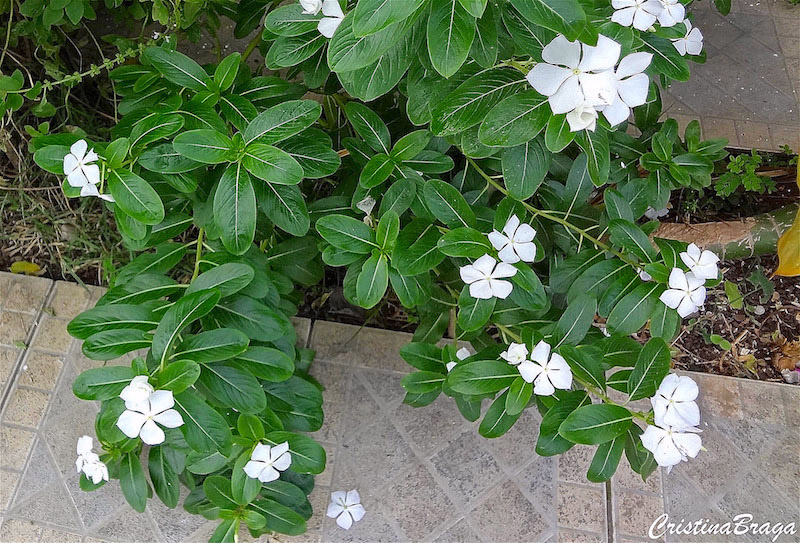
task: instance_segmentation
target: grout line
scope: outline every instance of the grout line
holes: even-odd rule
[[[16,383],[19,377],[23,362],[27,357],[31,349],[31,345],[35,336],[38,331],[43,318],[43,309],[53,296],[55,289],[55,281],[51,281],[47,293],[38,309],[30,330],[26,338],[26,348],[19,354],[12,371],[7,380],[5,389],[0,398],[0,418],[4,413],[12,392],[15,388]]]
[[[605,482],[606,513],[607,529],[607,539],[608,543],[614,543],[614,528],[613,509],[612,480],[610,479]]]

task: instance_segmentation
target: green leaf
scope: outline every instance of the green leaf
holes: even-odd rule
[[[443,76],[448,78],[455,74],[467,59],[475,36],[476,28],[475,18],[466,10],[459,0],[432,0],[430,14],[427,27],[428,49],[433,67]]]
[[[621,459],[627,437],[627,431],[610,441],[600,444],[597,449],[587,472],[587,479],[592,482],[599,483],[610,480],[614,474]]]
[[[390,155],[390,137],[389,130],[379,116],[366,106],[357,102],[348,102],[344,108],[348,119],[356,132],[374,151]]]
[[[428,271],[443,261],[445,257],[437,248],[437,244],[440,237],[440,233],[435,225],[423,219],[415,219],[402,229],[398,237],[391,258],[393,266],[400,274],[410,276],[418,275]]]
[[[574,41],[582,31],[586,23],[586,16],[580,3],[576,0],[511,0],[511,4],[515,7],[524,18],[534,23],[566,36],[568,40]]]
[[[547,98],[542,96],[536,91],[531,89],[507,97],[488,112],[479,129],[479,140],[485,145],[496,147],[515,147],[533,139],[543,130],[550,116]]]
[[[440,373],[443,367],[442,358],[442,349],[438,346],[427,343],[410,342],[404,345],[400,349],[400,356],[409,364],[419,370],[426,372],[431,372]]]
[[[292,375],[295,368],[293,359],[280,350],[268,347],[258,346],[252,346],[234,359],[233,363],[246,370],[258,378],[273,382],[280,382],[289,379]]]
[[[256,226],[256,201],[254,189],[249,175],[240,162],[227,167],[218,183],[213,202],[213,211],[215,223],[218,227],[223,244],[230,253],[238,255],[244,254],[252,245],[254,239]]]
[[[249,123],[243,134],[246,145],[255,142],[266,144],[272,144],[280,142],[303,131],[319,119],[321,112],[321,107],[318,102],[311,100],[295,100],[282,103],[272,107],[261,113]]]
[[[291,37],[316,32],[321,16],[316,16],[303,13],[303,9],[299,2],[279,7],[269,12],[264,22],[265,28],[275,35]]]
[[[363,222],[348,216],[335,214],[321,217],[315,225],[318,232],[328,243],[342,250],[360,254],[369,254],[373,248],[379,248],[374,239],[374,232]]]
[[[528,404],[532,396],[533,388],[533,384],[525,381],[522,377],[518,377],[511,385],[506,396],[505,409],[508,415],[519,415]]]
[[[279,143],[278,147],[285,151],[300,164],[303,170],[303,177],[309,179],[323,178],[336,172],[341,163],[341,159],[331,147],[330,139],[324,132],[310,127],[303,132]]]
[[[400,221],[398,214],[395,211],[391,210],[381,216],[376,231],[376,242],[384,252],[390,250],[394,245],[399,233]]]
[[[232,295],[248,286],[252,281],[255,274],[253,269],[250,265],[238,262],[228,262],[202,273],[194,279],[185,292],[186,295],[202,290],[216,288],[220,293],[220,297],[224,298]]]
[[[432,110],[431,130],[438,135],[453,135],[464,131],[482,122],[491,110],[505,99],[521,89],[527,84],[520,71],[507,67],[499,67],[480,72],[465,81],[449,94]]]
[[[294,329],[289,320],[285,315],[247,296],[237,296],[221,301],[215,310],[213,315],[219,325],[238,329],[246,334],[250,339],[258,341],[274,341],[283,336],[294,336]]]
[[[292,457],[292,463],[290,468],[293,472],[317,474],[321,473],[325,470],[326,456],[325,449],[310,437],[304,435],[283,431],[269,432],[264,439],[272,446],[285,442],[289,442],[289,451]]]
[[[193,391],[189,390],[175,395],[175,407],[182,416],[184,423],[180,429],[190,447],[196,451],[204,453],[211,451],[217,451],[226,457],[230,452],[232,443],[232,434],[227,422],[218,412],[210,407]]]
[[[367,309],[374,307],[382,298],[388,286],[388,264],[386,256],[382,254],[375,254],[364,262],[356,284],[356,289],[359,305]]]
[[[141,513],[145,511],[148,495],[149,488],[139,458],[134,454],[126,454],[122,459],[120,464],[119,473],[120,486],[126,500],[133,509]]]
[[[286,152],[276,147],[261,143],[254,143],[247,146],[241,164],[255,177],[271,184],[295,185],[301,182],[304,172],[299,163]]]
[[[642,35],[643,45],[642,51],[653,54],[651,66],[655,71],[677,81],[688,81],[690,76],[690,72],[687,60],[675,48],[670,40],[653,35]]]
[[[447,256],[458,257],[477,258],[491,251],[491,246],[485,234],[471,228],[462,227],[451,230],[442,236],[437,243],[437,248]]]
[[[647,321],[658,299],[659,293],[663,290],[663,286],[656,283],[646,283],[638,286],[632,291],[625,295],[614,307],[608,316],[607,325],[609,332],[613,334],[630,335],[640,330]]]
[[[217,164],[230,160],[233,149],[233,143],[229,137],[215,130],[203,129],[198,129],[181,133],[173,140],[173,147],[175,151],[184,157],[197,162],[207,164]]]
[[[597,349],[585,346],[577,347],[570,345],[564,345],[558,350],[564,358],[576,376],[586,382],[601,390],[605,390],[606,386],[605,373],[599,356],[592,356],[595,354],[599,355],[603,353]]]
[[[521,415],[521,411],[513,415],[507,411],[507,406],[508,398],[510,394],[510,389],[497,397],[489,407],[479,427],[479,432],[481,436],[488,438],[494,438],[499,437],[506,433]]]
[[[668,346],[662,338],[651,338],[642,350],[628,380],[628,386],[629,402],[653,396],[662,380],[669,372],[671,358]]]
[[[145,331],[152,330],[158,325],[158,320],[150,309],[144,306],[128,304],[116,304],[104,306],[97,306],[82,313],[69,322],[67,329],[68,333],[78,339],[85,339],[98,332],[117,329],[132,329]]]
[[[475,214],[463,196],[453,185],[437,179],[433,179],[426,182],[423,189],[425,202],[432,213],[442,222],[452,228],[463,227],[474,227],[478,223]]]
[[[239,506],[233,498],[230,481],[225,477],[215,475],[207,478],[203,483],[202,488],[208,500],[214,505],[222,509],[234,510]]]
[[[632,415],[628,410],[621,406],[610,404],[594,404],[580,407],[570,414],[559,427],[559,434],[566,439],[575,443],[594,445],[608,442],[623,434],[632,423]]]
[[[573,282],[568,291],[568,300],[570,304],[578,297],[584,293],[599,299],[607,289],[609,285],[629,270],[629,265],[620,259],[609,259],[600,261],[587,269]]]
[[[261,499],[252,503],[249,507],[265,517],[267,521],[265,529],[272,531],[289,535],[302,535],[306,530],[306,523],[302,516],[291,509],[272,500],[268,499]]]
[[[609,222],[609,228],[611,232],[611,241],[616,244],[626,249],[645,262],[656,262],[658,255],[648,237],[640,227],[629,221],[621,219],[615,219]]]
[[[178,360],[168,364],[165,369],[157,374],[158,389],[170,390],[178,394],[193,385],[199,376],[201,371],[200,367],[194,360]]]
[[[171,142],[161,144],[150,148],[140,155],[139,160],[139,164],[145,169],[156,173],[171,174],[176,174],[188,172],[197,168],[202,164],[182,155],[175,150]]]
[[[130,132],[130,146],[133,151],[134,155],[139,153],[148,144],[170,136],[182,128],[185,120],[180,115],[174,114],[158,114],[146,118],[136,124]]]
[[[680,328],[680,320],[678,314],[675,310],[668,307],[662,303],[656,303],[650,317],[650,333],[652,337],[659,337],[670,343],[675,336]]]
[[[469,364],[457,364],[447,376],[447,384],[453,391],[463,394],[483,394],[497,392],[510,386],[513,381],[519,376],[519,371],[513,366],[504,361],[490,360],[470,362]]]
[[[584,130],[576,133],[575,139],[588,158],[587,165],[590,177],[595,186],[601,186],[607,182],[610,169],[610,154],[608,138],[608,134],[605,130],[600,129],[593,131]]]
[[[556,153],[560,152],[570,144],[576,138],[577,132],[572,132],[569,127],[565,114],[559,114],[550,116],[545,131],[545,142],[546,146],[551,152]]]
[[[180,483],[175,465],[172,463],[171,450],[165,445],[154,447],[150,447],[148,454],[148,469],[155,492],[164,504],[170,508],[175,508],[180,498]]]
[[[402,378],[402,386],[410,393],[415,394],[425,394],[436,391],[440,391],[446,377],[444,373],[425,371],[417,371],[409,374]],[[440,369],[442,368],[440,363]]]
[[[190,359],[202,363],[226,360],[243,353],[247,348],[249,339],[245,334],[238,330],[226,328],[220,328],[202,332],[196,335],[188,336],[178,347],[173,357]]]
[[[560,425],[571,413],[581,406],[591,403],[591,399],[583,390],[578,391],[558,391],[554,397],[558,400],[544,415],[540,424],[539,435],[535,449],[536,453],[542,456],[552,456],[566,452],[573,446],[572,442],[562,437],[558,432]]]
[[[585,337],[597,311],[597,300],[593,297],[589,295],[581,295],[571,302],[558,321],[552,338],[557,342],[555,346],[557,348],[562,345],[576,345]]]
[[[130,367],[124,366],[107,366],[83,371],[73,383],[73,392],[76,397],[85,400],[108,400],[118,397],[123,388],[129,384],[134,375],[133,371]]]
[[[94,360],[109,360],[117,358],[129,352],[149,347],[152,342],[152,337],[148,334],[139,330],[127,329],[122,329],[118,330],[108,330],[97,333],[91,336],[83,343],[82,350],[83,354],[88,358]]]
[[[361,186],[367,189],[373,188],[381,184],[387,180],[396,166],[396,164],[393,159],[382,153],[380,153],[373,156],[364,167],[360,175],[359,182]]]
[[[209,539],[209,543],[236,543],[239,526],[239,519],[229,519],[227,520],[222,520],[212,534],[211,538]]]
[[[146,49],[143,55],[165,78],[179,86],[198,91],[210,90],[209,85],[211,81],[208,75],[195,61],[183,54],[158,47],[152,46]]]
[[[540,139],[534,139],[518,146],[505,149],[502,154],[502,168],[505,184],[511,197],[521,201],[531,197],[542,183],[550,165],[550,154]]]
[[[458,324],[462,330],[469,332],[481,329],[488,321],[494,310],[497,299],[493,297],[488,299],[477,299],[472,297],[469,293],[469,287],[465,286],[462,290],[458,300],[459,309],[457,319]]]
[[[206,290],[196,292],[183,297],[167,310],[158,326],[154,335],[151,350],[152,357],[160,363],[164,362],[170,354],[169,352],[182,330],[188,325],[211,311],[220,299],[218,290]]]
[[[423,4],[425,0],[407,0],[400,2],[395,2],[384,0],[362,0],[356,4],[353,16],[353,33],[357,36],[367,36],[375,33],[393,24],[404,20],[412,15]]]
[[[398,140],[392,149],[390,157],[399,162],[412,159],[425,149],[431,139],[431,133],[426,130],[417,130],[406,135]]]
[[[233,467],[231,478],[231,495],[236,502],[240,505],[247,505],[257,497],[262,486],[261,480],[254,478],[250,478],[243,469],[250,459],[251,453],[250,449],[246,449],[244,453],[239,456]],[[256,421],[260,423],[256,417]]]
[[[311,32],[297,36],[280,36],[274,41],[270,47],[266,57],[266,62],[267,66],[274,70],[296,66],[298,64],[310,58],[322,48],[326,44],[327,39],[315,29]]]
[[[128,169],[110,170],[108,176],[109,189],[117,205],[128,215],[139,222],[150,225],[159,224],[164,218],[165,213],[163,204],[159,195],[146,181]]]
[[[353,14],[348,14],[339,26],[329,43],[327,57],[329,67],[336,72],[349,72],[370,65],[407,35],[416,18],[411,17],[368,36],[355,36],[353,29]]]
[[[294,185],[286,185],[267,183],[255,184],[255,189],[260,210],[279,228],[294,236],[304,236],[310,228],[310,218],[303,195],[298,187]]]
[[[233,84],[236,78],[241,60],[241,54],[238,52],[234,52],[221,61],[216,68],[214,75],[214,81],[220,92],[222,92],[230,88]]]

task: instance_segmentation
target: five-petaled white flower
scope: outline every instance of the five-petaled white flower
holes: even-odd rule
[[[611,18],[612,22],[625,26],[632,26],[636,29],[642,31],[648,30],[655,22],[659,13],[663,10],[663,6],[659,0],[612,0],[612,6],[616,9]]]
[[[507,361],[510,365],[518,365],[527,360],[528,354],[528,349],[526,345],[512,342],[508,347],[507,350],[500,353],[500,357]]]
[[[700,422],[700,411],[695,401],[699,392],[697,384],[688,376],[679,376],[675,374],[669,374],[661,383],[651,401],[654,411],[655,424],[662,427],[668,426],[678,430],[689,427],[699,426]]]
[[[612,127],[628,119],[631,108],[643,105],[647,101],[650,79],[643,71],[651,64],[653,54],[641,52],[628,55],[623,58],[614,72],[614,77],[616,81],[614,100],[607,106],[598,106]]]
[[[540,341],[532,350],[530,360],[523,361],[518,367],[521,375],[525,381],[534,384],[534,394],[545,396],[554,394],[556,388],[567,390],[572,386],[572,372],[564,358],[558,353],[551,353],[551,346],[544,341]]]
[[[659,24],[663,27],[670,27],[684,21],[685,16],[685,8],[679,0],[660,0],[662,8],[657,17]]]
[[[556,114],[569,112],[582,105],[585,107],[611,104],[614,98],[614,80],[611,69],[616,65],[622,46],[606,36],[600,35],[596,46],[590,46],[576,41],[570,42],[562,35],[558,35],[541,51],[544,62],[536,64],[528,74],[527,79],[534,89],[548,97],[552,111]]]
[[[77,441],[77,455],[76,464],[77,472],[83,472],[85,476],[93,482],[93,484],[98,484],[101,480],[108,481],[109,477],[108,470],[106,464],[102,462],[97,454],[93,452],[93,440],[89,435],[84,435]]]
[[[332,38],[335,32],[343,20],[345,16],[339,4],[338,0],[324,0],[321,9],[325,17],[318,23],[318,31],[327,38]]]
[[[488,234],[488,237],[495,249],[499,251],[498,255],[501,261],[510,264],[518,263],[521,260],[527,262],[534,262],[536,251],[536,247],[532,240],[536,236],[536,231],[528,224],[520,224],[520,221],[516,215],[512,215],[507,221],[501,233],[495,230]]]
[[[106,194],[100,194],[96,186],[100,181],[100,173],[99,166],[92,163],[98,160],[98,156],[92,149],[87,152],[88,146],[86,140],[77,140],[70,148],[70,152],[63,158],[63,171],[67,177],[67,181],[70,186],[81,189],[80,196],[95,196],[110,202],[114,201],[113,196]]]
[[[693,243],[688,245],[686,252],[681,252],[679,255],[683,262],[697,278],[702,280],[711,279],[717,279],[719,274],[717,264],[720,260],[718,256],[712,252],[707,250],[702,251],[696,244]]]
[[[693,28],[689,19],[685,19],[683,22],[686,27],[686,33],[682,38],[672,39],[672,43],[679,53],[683,56],[687,54],[692,55],[698,55],[702,52],[703,46],[703,36],[699,28]]]
[[[706,296],[706,290],[704,286],[704,280],[698,278],[691,272],[686,273],[679,268],[673,268],[670,274],[668,282],[669,289],[665,291],[661,294],[660,299],[665,305],[673,309],[676,309],[679,315],[684,318],[698,310],[704,303]]]
[[[121,392],[119,396],[125,401],[125,405],[127,409],[136,409],[149,399],[150,395],[154,392],[154,388],[148,383],[148,376],[144,375],[139,375],[134,377],[131,381]]]
[[[288,442],[270,446],[258,443],[252,453],[251,458],[243,468],[248,477],[259,480],[263,483],[267,483],[278,479],[281,471],[288,469],[292,460]]]
[[[682,461],[687,461],[689,457],[693,458],[697,456],[702,446],[701,437],[696,434],[701,431],[696,428],[686,428],[682,430],[678,430],[669,426],[661,427],[648,425],[644,432],[640,437],[644,447],[650,451],[659,466],[667,467],[669,472],[673,466],[678,464]]]
[[[322,8],[323,2],[322,0],[299,0],[300,4],[303,9],[302,13],[308,15],[317,15]]]
[[[164,442],[165,438],[164,432],[159,425],[169,428],[177,428],[184,424],[182,417],[178,411],[172,408],[175,402],[172,391],[166,390],[157,390],[150,395],[146,401],[131,408],[126,407],[126,411],[121,414],[116,424],[124,434],[130,438],[140,437],[146,445],[157,445]]]
[[[585,103],[578,106],[573,110],[567,113],[566,118],[570,127],[570,132],[575,132],[586,129],[593,132],[595,130],[598,117],[598,112],[596,108]]]
[[[456,358],[461,361],[467,358],[472,355],[467,348],[463,347],[456,352]],[[459,363],[456,361],[451,361],[446,364],[446,371],[449,372]]]
[[[502,262],[498,262],[491,256],[487,254],[476,260],[473,264],[460,267],[460,275],[463,281],[469,285],[469,292],[472,297],[478,299],[488,299],[494,297],[504,299],[508,297],[513,289],[512,283],[501,279],[514,276],[517,272],[515,266]]]
[[[346,530],[350,529],[354,522],[360,521],[365,514],[365,510],[360,501],[360,497],[358,491],[354,489],[350,491],[334,491],[331,495],[331,502],[328,506],[326,515],[330,518],[336,518],[337,525]]]

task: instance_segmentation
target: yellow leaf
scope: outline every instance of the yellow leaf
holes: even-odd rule
[[[43,271],[37,264],[26,261],[17,261],[11,264],[10,270],[12,273],[30,275],[40,275]]]
[[[775,274],[776,275],[791,277],[800,275],[800,209],[791,228],[784,233],[778,241],[777,246],[777,251],[779,259],[779,264]]]

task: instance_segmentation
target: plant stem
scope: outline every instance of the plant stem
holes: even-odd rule
[[[200,227],[197,240],[196,259],[193,274],[191,280],[194,281],[199,274],[200,263],[202,254],[203,241],[204,233],[204,229]]]
[[[553,222],[560,224],[568,229],[572,230],[598,247],[618,257],[633,268],[638,270],[640,266],[625,255],[618,251],[591,235],[583,229],[562,218],[545,211],[536,208],[524,201],[521,202],[523,206],[536,216],[540,216]],[[492,186],[505,195],[509,196],[508,191],[478,166],[476,162],[470,157],[466,157],[469,164],[473,166],[480,175]]]
[[[242,55],[242,61],[246,62],[249,57],[261,41],[261,33],[257,33],[255,37],[248,43],[247,47]]]

